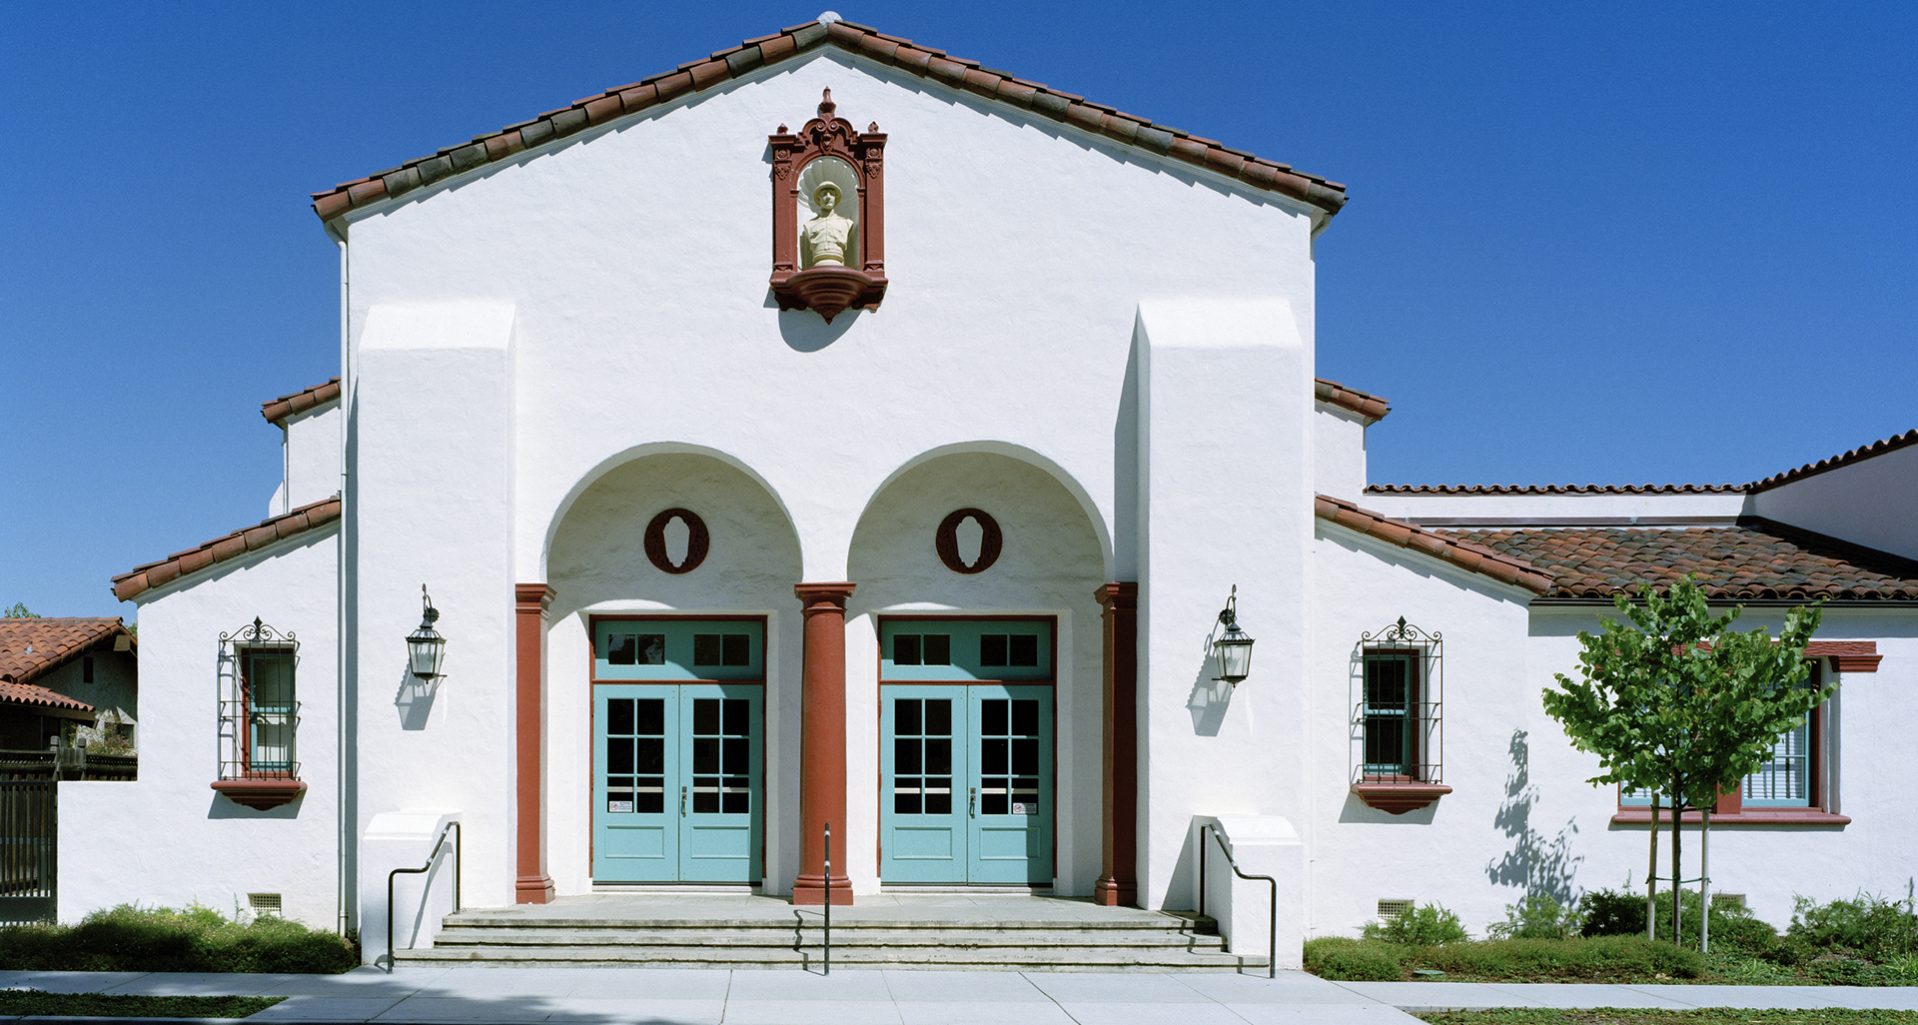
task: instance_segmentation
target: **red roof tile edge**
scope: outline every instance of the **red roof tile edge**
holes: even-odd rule
[[[0,703],[15,704],[54,708],[90,713],[94,711],[94,706],[39,685],[0,681]]]
[[[277,397],[262,404],[260,413],[267,422],[277,424],[291,416],[337,400],[341,394],[340,378],[336,376],[327,381],[301,390]]]
[[[1918,427],[1893,436],[1875,441],[1833,456],[1749,483],[1746,488],[1754,492],[1766,490],[1906,447],[1918,443]]]
[[[1745,492],[1749,486],[1729,483],[1697,484],[1591,484],[1370,484],[1365,487],[1366,494],[1525,494],[1534,495],[1553,494],[1735,494]]]
[[[171,583],[180,578],[338,520],[341,514],[341,499],[336,496],[305,505],[160,560],[142,565],[113,578],[113,592],[120,601],[130,600],[150,589]]]
[[[23,620],[6,621],[11,629],[38,635],[25,638],[30,648],[36,642],[53,645],[50,651],[33,652],[32,662],[20,668],[25,652],[15,652],[7,661],[10,668],[0,669],[0,683],[21,686],[70,661],[74,657],[93,649],[96,645],[123,635],[127,636],[129,650],[137,648],[137,638],[118,617],[37,617]],[[67,698],[89,711],[92,706]],[[66,696],[48,690],[58,698]]]
[[[523,122],[313,195],[313,210],[327,222],[353,209],[390,198],[510,156],[521,151],[717,85],[826,44],[851,53],[1023,109],[1043,117],[1191,164],[1261,189],[1274,191],[1336,215],[1347,199],[1345,186],[1295,169],[1029,81],[844,20],[828,23],[810,22],[724,50],[669,71],[589,97]]]
[[[1403,548],[1451,563],[1455,566],[1543,595],[1554,587],[1554,579],[1536,567],[1483,546],[1463,541],[1361,508],[1349,502],[1321,494],[1315,497],[1315,513],[1318,518]]]
[[[1337,382],[1317,377],[1315,381],[1315,400],[1348,410],[1363,417],[1370,423],[1377,422],[1390,412],[1390,403],[1384,398],[1346,387]]]

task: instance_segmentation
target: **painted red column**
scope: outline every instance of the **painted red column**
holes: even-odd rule
[[[543,804],[543,722],[545,613],[555,592],[545,583],[520,584],[515,586],[516,696],[515,721],[516,744],[517,810],[515,903],[544,904],[554,899],[554,885],[545,869]]]
[[[795,593],[802,602],[804,618],[802,690],[800,823],[802,828],[800,869],[794,884],[793,903],[800,905],[852,905],[853,897],[846,872],[846,751],[845,626],[846,604],[856,586],[851,583],[795,584]],[[833,866],[829,879],[826,872],[823,827],[830,822],[835,834]]]
[[[1094,592],[1103,607],[1104,673],[1102,871],[1094,887],[1094,902],[1107,906],[1133,906],[1137,904],[1136,869],[1137,825],[1137,583],[1116,582],[1103,585]]]

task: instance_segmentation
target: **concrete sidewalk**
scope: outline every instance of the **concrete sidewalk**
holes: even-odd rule
[[[1260,975],[1189,973],[1041,973],[842,970],[829,977],[788,970],[402,968],[392,976],[368,967],[337,976],[149,973],[0,973],[0,987],[154,995],[286,995],[290,998],[248,1021],[334,1022],[622,1023],[626,1025],[1282,1025],[1379,1025],[1416,1022],[1404,1009],[1504,1007],[1823,1008],[1918,1009],[1918,988],[1579,985],[1575,984],[1337,983],[1290,971],[1271,981]]]

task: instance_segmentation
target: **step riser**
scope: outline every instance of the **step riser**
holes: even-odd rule
[[[503,932],[486,933],[446,930],[437,935],[436,946],[536,946],[551,947],[731,945],[750,946],[818,945],[823,939],[815,933],[796,938],[792,932],[666,933],[587,933]],[[1150,935],[1107,938],[1080,934],[991,933],[960,935],[834,933],[834,946],[963,947],[1044,946],[1110,948],[1191,947],[1218,947],[1224,943],[1218,936]]]

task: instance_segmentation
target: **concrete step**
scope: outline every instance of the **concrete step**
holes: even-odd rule
[[[481,910],[456,912],[444,918],[445,927],[582,930],[663,930],[792,931],[795,927],[811,933],[824,926],[817,911],[786,917],[726,918],[619,917],[534,914]],[[981,929],[1050,931],[1067,930],[1216,933],[1216,924],[1210,917],[1159,915],[1149,917],[1018,919],[984,922],[977,918],[941,918],[879,919],[836,916],[833,925],[835,936],[844,931],[861,930],[900,931]]]
[[[809,929],[800,934],[792,927],[750,929],[609,929],[539,928],[449,925],[440,932],[435,946],[450,947],[496,946],[500,947],[633,946],[791,947],[821,943],[821,930]],[[1171,930],[1130,930],[1064,929],[1044,930],[976,928],[961,929],[837,928],[833,932],[834,947],[1076,947],[1222,949],[1220,936]]]
[[[1169,948],[1006,947],[994,948],[953,948],[841,947],[836,941],[832,951],[833,964],[846,967],[984,968],[1035,970],[1136,969],[1156,970],[1235,970],[1266,965],[1263,957],[1241,957],[1220,952]],[[398,962],[418,964],[483,964],[503,966],[626,966],[768,968],[817,966],[822,952],[815,944],[798,949],[737,947],[721,948],[697,945],[644,947],[592,946],[519,948],[449,947],[398,951]]]

